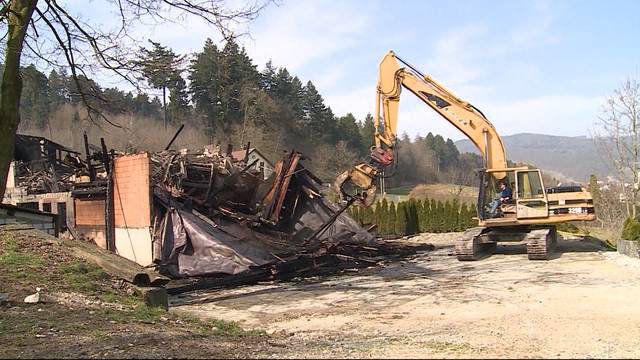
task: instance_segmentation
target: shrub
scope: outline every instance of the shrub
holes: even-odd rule
[[[406,207],[404,202],[399,202],[397,208],[396,212],[395,227],[395,234],[403,237],[406,233],[407,225],[407,218]]]
[[[382,199],[382,200],[379,205],[380,205],[380,215],[381,219],[379,224],[377,225],[379,226],[378,233],[381,234],[388,234],[390,233],[389,228],[389,207],[388,203],[386,199]]]
[[[637,219],[631,218],[627,218],[625,221],[623,226],[622,237],[624,240],[628,240],[639,241],[640,239],[640,223]]]

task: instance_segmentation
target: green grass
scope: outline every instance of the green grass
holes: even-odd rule
[[[166,315],[166,311],[159,307],[151,307],[144,304],[138,304],[134,309],[133,314],[135,319],[141,321],[153,321],[157,320],[161,316]]]
[[[4,237],[3,240],[4,246],[4,250],[2,254],[0,254],[0,265],[3,269],[11,271],[12,268],[21,267],[28,267],[32,268],[41,266],[44,260],[40,257],[35,255],[27,254],[20,252],[17,241],[13,238],[9,237]]]
[[[416,185],[407,185],[409,186],[405,186],[388,189],[386,191],[387,194],[398,195],[408,195],[415,186]]]
[[[0,269],[4,274],[17,280],[34,281],[40,280],[43,276],[40,270],[44,263],[44,260],[39,256],[21,252],[19,249],[18,243],[14,238],[6,236],[2,238],[3,251],[0,255]]]
[[[97,265],[88,263],[78,260],[73,260],[73,261],[60,266],[59,269],[62,274],[65,281],[70,288],[76,291],[83,292],[95,292],[100,290],[99,282],[107,279],[108,275],[99,267]]]

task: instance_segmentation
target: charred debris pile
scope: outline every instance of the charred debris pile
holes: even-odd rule
[[[24,189],[27,194],[37,194],[70,191],[73,186],[86,169],[79,153],[64,146],[42,137],[26,135],[17,135],[15,140],[14,155],[14,169],[16,180]]]
[[[167,290],[171,293],[231,286],[266,280],[281,279],[325,273],[332,273],[349,268],[372,266],[396,256],[405,256],[416,252],[418,247],[404,247],[378,240],[322,195],[321,181],[302,165],[303,154],[293,151],[288,152],[276,164],[273,174],[265,181],[263,172],[246,159],[236,162],[231,156],[212,153],[206,150],[197,152],[167,151],[152,154],[156,226],[153,234],[157,244],[162,244],[162,256],[157,263],[162,272],[174,278],[192,278],[173,282]]]
[[[152,195],[150,228],[153,265],[160,273],[174,279],[167,287],[170,293],[239,285],[260,281],[298,277],[376,265],[382,261],[413,254],[430,246],[414,247],[377,239],[339,208],[324,197],[321,180],[303,166],[304,155],[293,150],[285,153],[269,172],[271,176],[265,176],[265,167],[255,159],[234,157],[231,147],[222,152],[218,147],[208,146],[200,150],[167,150],[149,153],[149,191]],[[114,250],[115,225],[114,218],[118,216],[113,203],[114,162],[121,157],[133,155],[108,151],[103,139],[100,147],[91,146],[84,135],[85,155],[82,159],[78,153],[65,149],[70,155],[65,158],[44,160],[39,182],[56,183],[36,190],[41,192],[53,188],[71,188],[73,198],[106,198],[104,212],[107,248]]]

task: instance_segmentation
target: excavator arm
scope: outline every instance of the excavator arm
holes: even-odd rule
[[[356,197],[365,205],[370,205],[375,198],[375,182],[385,168],[394,162],[393,151],[396,145],[398,113],[401,92],[403,87],[408,90],[466,135],[479,151],[482,156],[485,169],[490,170],[493,178],[502,179],[507,174],[499,169],[507,168],[506,156],[502,140],[493,126],[482,112],[469,103],[459,98],[431,77],[422,73],[396,55],[393,51],[389,51],[380,62],[377,86],[374,124],[375,128],[374,138],[375,146],[372,150],[370,162],[358,164],[352,169],[340,175],[336,182],[336,186],[344,197]],[[351,188],[358,188],[361,192],[352,193]]]

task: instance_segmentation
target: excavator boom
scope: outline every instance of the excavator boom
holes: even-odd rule
[[[369,206],[375,199],[375,180],[383,170],[395,162],[393,151],[396,145],[398,113],[401,92],[403,88],[410,91],[468,137],[481,153],[485,168],[490,170],[494,179],[503,179],[507,173],[499,170],[507,168],[506,156],[503,143],[495,128],[480,110],[469,103],[459,98],[435,80],[419,71],[396,55],[393,51],[388,51],[380,62],[376,92],[376,102],[374,123],[375,131],[374,135],[375,147],[372,151],[370,162],[358,164],[352,169],[340,175],[334,184],[334,188],[346,198],[355,197],[364,205]],[[355,192],[351,188],[361,189]]]
[[[445,119],[467,136],[470,141],[475,145],[485,161],[485,169],[503,169],[507,167],[506,155],[502,141],[495,128],[482,112],[469,103],[459,98],[446,88],[428,75],[423,74],[397,56],[393,51],[388,51],[380,63],[376,97],[375,122],[375,139],[376,147],[386,146],[388,148],[394,148],[397,134],[397,123],[400,95],[403,87],[411,92]],[[494,177],[501,179],[506,175],[502,172],[493,172]]]

